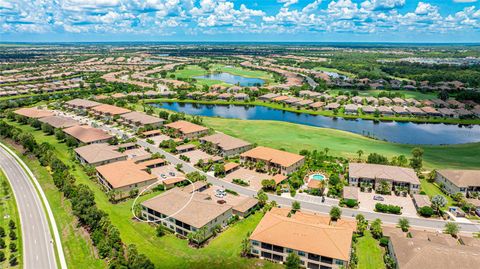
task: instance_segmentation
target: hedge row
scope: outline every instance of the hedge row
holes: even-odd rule
[[[401,207],[393,205],[389,205],[380,203],[377,203],[375,206],[375,210],[378,212],[394,214],[401,214]]]

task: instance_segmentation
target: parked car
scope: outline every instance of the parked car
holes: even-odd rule
[[[476,215],[480,217],[480,208],[477,208],[475,211]]]
[[[384,198],[383,197],[379,195],[376,195],[372,198],[375,200],[380,201],[384,201]]]
[[[175,176],[175,173],[173,172],[169,172],[170,177],[171,176]]]

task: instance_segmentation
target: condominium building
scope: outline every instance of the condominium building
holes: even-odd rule
[[[246,151],[252,148],[253,146],[252,144],[243,140],[221,133],[217,133],[212,135],[203,137],[199,141],[203,143],[211,142],[215,148],[218,152],[218,154],[224,157],[232,156],[237,155]]]
[[[190,184],[182,189],[178,188],[174,188],[142,203],[142,216],[150,221],[154,221],[180,235],[185,236],[192,232],[195,232],[201,229],[205,230],[205,239],[212,235],[212,229],[216,226],[224,227],[228,224],[228,220],[232,217],[232,206],[224,204],[219,204],[210,199],[209,195],[199,192],[194,192],[192,197]]]
[[[356,225],[355,221],[350,221],[340,220],[332,224],[328,215],[322,215],[302,212],[298,211],[289,217],[290,208],[272,208],[272,210],[266,213],[251,235],[250,239],[252,247],[251,254],[255,256],[277,262],[284,263],[290,253],[294,252],[299,256],[303,267],[317,269],[346,268],[350,260],[352,241],[352,236]]]
[[[414,194],[419,193],[420,189],[420,182],[414,170],[410,168],[377,164],[361,163],[349,163],[349,176],[348,180],[350,186],[356,186],[361,187],[363,183],[371,184],[372,188],[376,189],[383,180],[389,183],[393,191],[397,187],[403,187],[408,189],[409,193]]]
[[[179,121],[174,122],[164,125],[167,129],[175,130],[173,131],[178,134],[183,138],[195,138],[208,133],[208,128],[183,120],[179,120]]]
[[[480,192],[480,170],[449,170],[443,169],[441,170],[437,170],[435,179],[438,184],[445,190],[451,194],[461,193],[468,198],[472,192]]]
[[[265,163],[265,167],[268,169],[277,169],[280,174],[287,175],[295,171],[304,164],[305,159],[304,156],[288,152],[260,146],[243,153],[240,156],[241,163],[252,162],[256,163],[261,161]]]

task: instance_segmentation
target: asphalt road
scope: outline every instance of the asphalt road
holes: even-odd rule
[[[0,165],[4,171],[11,185],[16,198],[17,205],[21,221],[21,225],[23,245],[23,268],[28,269],[53,269],[57,268],[53,240],[50,232],[48,219],[38,194],[33,184],[28,176],[17,161],[4,148],[0,147]]]
[[[409,220],[410,226],[415,227],[443,231],[446,221],[433,219],[429,219],[417,217],[411,217],[358,210],[342,208],[342,216],[352,218],[359,214],[363,214],[369,221],[377,218],[381,219],[383,223],[393,224],[397,225],[399,218],[405,218]],[[166,157],[166,160],[175,165],[180,163],[184,172],[187,173],[197,171],[207,176],[207,181],[215,185],[230,189],[235,191],[238,193],[252,197],[256,195],[256,191],[228,182],[217,178],[207,174],[194,167],[194,166],[163,150],[154,145],[149,144],[144,140],[138,139],[137,143],[142,146],[150,149],[152,153],[158,152]],[[332,199],[328,198],[325,203],[312,202],[290,197],[284,197],[276,195],[268,194],[269,200],[278,202],[277,204],[290,207],[293,201],[300,201],[302,209],[305,209],[328,214],[333,204]],[[461,223],[457,222],[462,232],[480,232],[480,225],[473,223]],[[113,134],[121,136],[129,136],[122,131],[105,125],[104,125],[99,127]]]

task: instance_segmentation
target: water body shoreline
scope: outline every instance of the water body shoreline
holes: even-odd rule
[[[259,105],[246,104],[242,103],[236,104],[208,104],[183,101],[179,102],[172,100],[157,101],[151,100],[153,106],[179,112],[184,112],[187,114],[212,117],[232,118],[248,120],[274,120],[319,127],[336,129],[350,132],[377,139],[395,143],[410,144],[441,145],[471,143],[480,142],[480,125],[471,125],[440,123],[419,123],[404,121],[389,120],[381,121],[374,121],[367,119],[360,119],[356,117],[339,118],[280,109]]]

